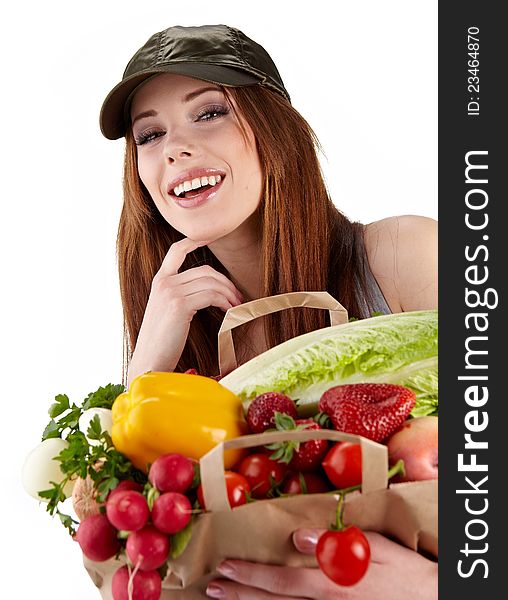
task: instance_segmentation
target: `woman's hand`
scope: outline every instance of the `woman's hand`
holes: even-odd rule
[[[197,267],[178,273],[188,253],[207,243],[198,242],[185,238],[172,244],[152,282],[151,290],[134,352],[129,366],[128,385],[138,375],[147,371],[173,371],[179,360],[185,345],[192,319],[199,309],[215,306],[225,311],[243,302],[241,294],[229,279],[208,265]]]
[[[437,600],[437,563],[374,532],[365,532],[371,548],[371,562],[364,578],[356,585],[349,587],[340,587],[329,579],[317,568],[302,568],[273,566],[228,559],[219,566],[219,572],[228,579],[214,580],[209,583],[206,594],[210,597],[237,600],[311,599],[320,600],[407,600]],[[300,529],[293,534],[293,541],[296,548],[304,554],[313,554],[318,539],[323,530]]]

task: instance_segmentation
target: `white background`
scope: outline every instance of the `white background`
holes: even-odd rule
[[[313,126],[326,152],[323,167],[334,202],[352,219],[367,222],[395,214],[420,214],[437,218],[437,1],[295,1],[145,2],[92,0],[78,5],[62,1],[11,3],[8,16],[4,11],[1,28],[2,86],[0,120],[2,163],[1,246],[2,273],[1,322],[3,433],[1,437],[3,462],[2,501],[3,528],[1,549],[2,593],[10,583],[19,587],[12,597],[90,599],[99,596],[80,564],[80,552],[60,524],[20,488],[20,471],[25,455],[37,444],[48,419],[47,410],[55,394],[66,393],[77,403],[102,384],[121,381],[122,321],[115,261],[115,235],[120,212],[123,141],[105,141],[98,128],[98,112],[106,93],[118,82],[129,58],[153,33],[169,26],[225,23],[239,28],[266,48],[278,66],[294,105]]]

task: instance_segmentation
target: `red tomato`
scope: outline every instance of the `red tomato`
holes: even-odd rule
[[[370,547],[368,541],[362,531],[357,526],[350,526],[338,531],[327,531],[319,538],[316,548],[316,555],[319,566],[325,575],[341,586],[351,586],[358,582],[364,575],[367,570],[370,560]]]
[[[281,482],[287,469],[285,465],[272,460],[265,454],[257,453],[250,455],[243,459],[238,468],[239,473],[241,473],[250,484],[252,496],[255,498],[265,498],[272,487]]]
[[[225,471],[224,475],[226,483],[227,492],[229,503],[232,508],[245,504],[247,501],[247,493],[250,493],[250,486],[248,481],[241,474],[230,471]],[[197,490],[197,496],[200,504],[206,511],[201,483]]]
[[[362,462],[361,447],[358,443],[344,442],[339,442],[330,449],[323,460],[322,465],[329,479],[337,489],[343,489],[361,484],[362,480]]]
[[[319,475],[311,473],[295,473],[288,478],[284,485],[283,494],[322,493],[329,491],[329,487],[326,481]],[[305,484],[306,491],[302,491],[302,489],[300,477],[303,477]]]

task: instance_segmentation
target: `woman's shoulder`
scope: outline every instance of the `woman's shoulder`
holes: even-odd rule
[[[411,215],[402,215],[383,219],[366,225],[364,231],[364,239],[367,256],[371,270],[379,285],[392,311],[398,312],[433,308],[437,307],[437,221],[427,217]]]

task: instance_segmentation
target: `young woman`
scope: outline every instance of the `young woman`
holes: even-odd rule
[[[436,229],[434,220],[415,216],[393,217],[365,226],[351,222],[333,206],[324,184],[316,153],[317,141],[308,124],[292,106],[279,74],[265,50],[236,29],[220,25],[199,27],[174,27],[154,35],[132,58],[121,81],[106,98],[101,114],[101,130],[110,139],[126,136],[124,203],[118,235],[118,258],[125,323],[127,383],[146,370],[171,371],[195,368],[202,374],[217,375],[217,332],[226,310],[248,300],[291,291],[327,290],[347,308],[350,316],[365,317],[375,311],[396,312],[436,307]],[[370,534],[374,561],[365,579],[351,593],[332,584],[316,569],[292,569],[229,560],[221,571],[227,579],[210,583],[208,594],[212,597],[237,598],[401,598],[413,597],[430,598],[436,595],[436,564],[376,534]],[[292,309],[236,329],[235,347],[241,363],[283,340],[326,325],[324,311]],[[295,531],[294,543],[301,552],[313,551],[318,531]]]

